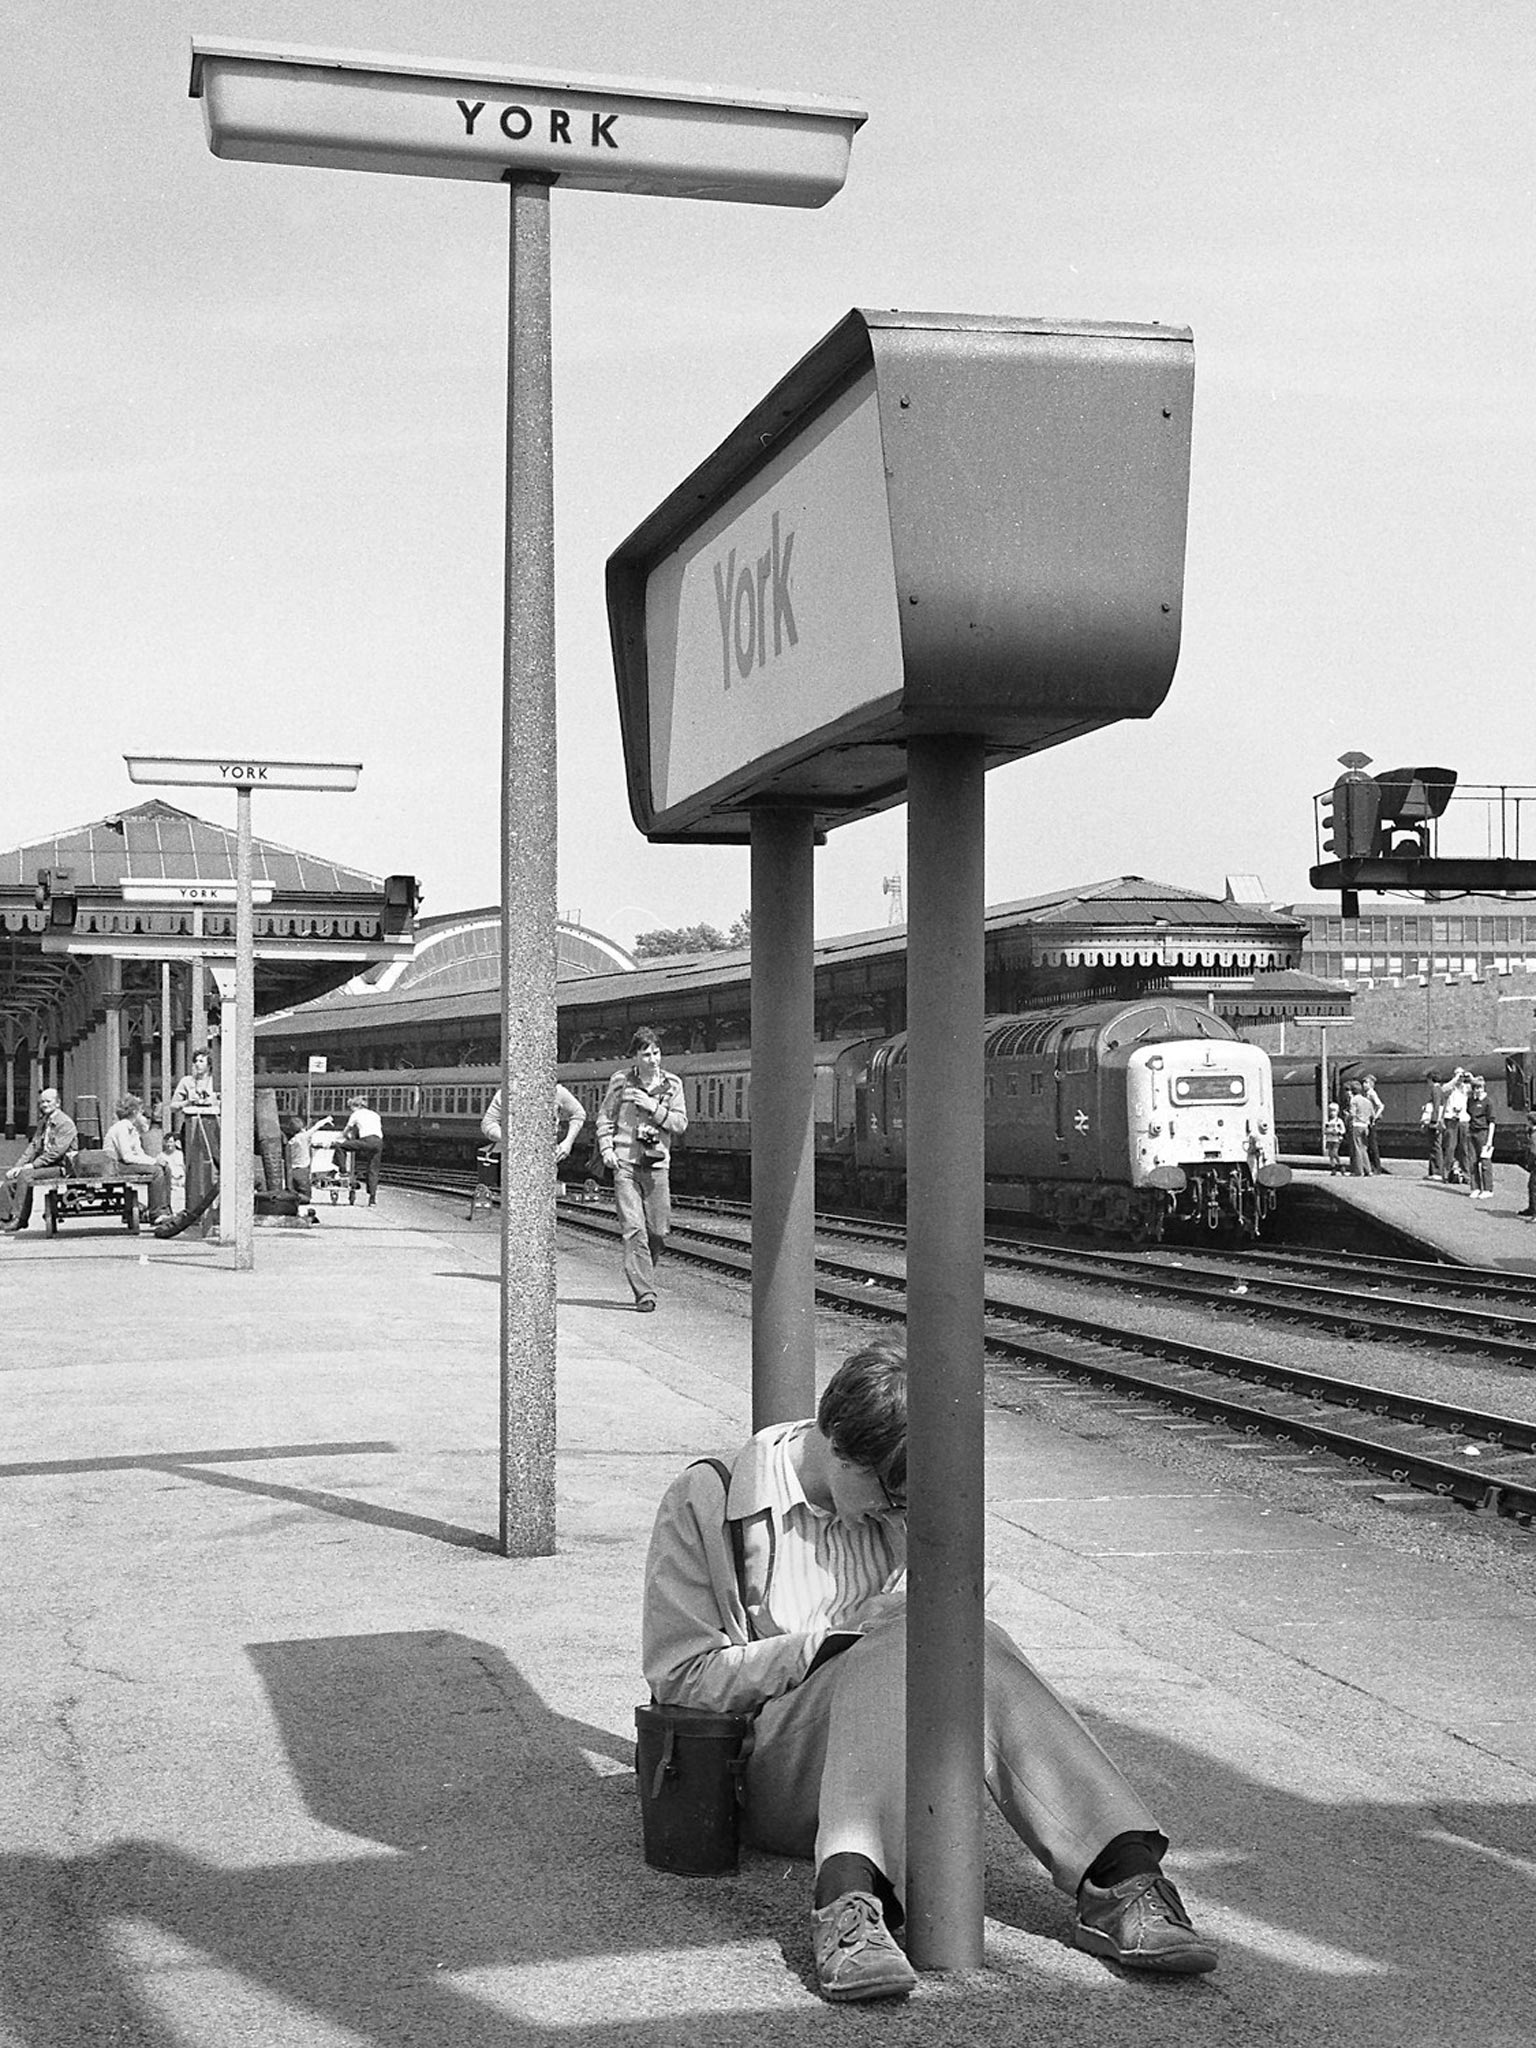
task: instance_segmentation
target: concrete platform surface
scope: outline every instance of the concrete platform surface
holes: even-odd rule
[[[1420,1162],[1387,1160],[1385,1173],[1358,1177],[1292,1161],[1298,1183],[1361,1210],[1414,1242],[1404,1245],[1403,1256],[1424,1256],[1536,1275],[1536,1222],[1524,1219],[1528,1177],[1523,1167],[1495,1165],[1493,1198],[1472,1200],[1466,1188],[1428,1176]]]
[[[631,1754],[644,1552],[655,1500],[683,1460],[735,1446],[748,1426],[749,1337],[745,1291],[672,1268],[658,1315],[629,1311],[614,1255],[601,1245],[561,1249],[559,1544],[552,1557],[514,1562],[494,1554],[498,1464],[496,1226],[385,1188],[378,1211],[323,1211],[317,1228],[258,1231],[255,1272],[236,1275],[218,1247],[138,1244],[109,1229],[0,1241],[0,1613],[0,2043],[7,2047],[493,2048],[838,2043],[987,2044],[1532,2048],[1536,2031],[1528,1926],[1536,1896],[1536,1602],[1486,1580],[1194,1481],[1021,1414],[989,1418],[991,1606],[1119,1757],[1174,1837],[1173,1872],[1223,1957],[1214,1977],[1179,1982],[1125,1976],[1073,1950],[1071,1908],[996,1819],[990,1820],[986,1968],[926,1978],[905,2007],[829,2008],[814,1995],[807,1932],[809,1867],[751,1853],[734,1876],[677,1880],[643,1865]],[[829,1318],[821,1328],[827,1370],[858,1336]]]

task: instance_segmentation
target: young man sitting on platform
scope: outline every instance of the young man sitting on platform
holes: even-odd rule
[[[657,1703],[757,1717],[745,1778],[744,1836],[767,1851],[816,1861],[811,1930],[820,1992],[835,2002],[907,1996],[917,1977],[896,1939],[905,1880],[905,1765],[906,1363],[903,1351],[878,1343],[851,1355],[828,1383],[815,1417],[759,1431],[735,1458],[727,1493],[710,1461],[689,1466],[667,1490],[656,1519],[647,1563],[643,1628],[644,1673]],[[1193,1927],[1177,1891],[1160,1870],[1168,1838],[1105,1752],[1001,1628],[988,1622],[985,1637],[986,1784],[1006,1820],[1076,1906],[1076,1946],[1132,1969],[1190,1974],[1212,1970],[1217,1954]]]

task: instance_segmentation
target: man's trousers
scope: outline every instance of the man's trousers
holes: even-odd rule
[[[636,1301],[655,1294],[654,1261],[660,1254],[670,1227],[669,1169],[619,1161],[613,1168],[615,1206],[621,1223],[624,1272]]]
[[[746,1839],[771,1852],[823,1861],[834,1853],[867,1856],[901,1899],[905,1885],[905,1618],[885,1622],[794,1690],[766,1705],[758,1717],[746,1781]],[[987,1787],[1009,1825],[1046,1868],[1058,1888],[1072,1896],[1097,1854],[1119,1833],[1140,1832],[1160,1837],[1156,1821],[1099,1744],[1001,1628],[986,1623],[984,1768]]]

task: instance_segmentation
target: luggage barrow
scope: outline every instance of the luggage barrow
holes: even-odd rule
[[[477,1150],[474,1182],[472,1187],[468,1216],[472,1221],[480,1207],[499,1208],[501,1201],[501,1153],[498,1147],[488,1144]]]
[[[138,1235],[140,1226],[139,1200],[144,1186],[133,1180],[102,1176],[82,1176],[69,1175],[50,1181],[39,1181],[34,1184],[43,1197],[44,1227],[46,1237],[56,1237],[61,1219],[84,1215],[122,1218],[128,1234]]]
[[[312,1147],[310,1175],[311,1205],[324,1193],[333,1205],[338,1204],[342,1193],[346,1193],[349,1204],[355,1203],[358,1183],[351,1167],[349,1154],[339,1162],[334,1147]]]

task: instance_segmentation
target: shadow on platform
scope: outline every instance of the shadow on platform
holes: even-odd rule
[[[1176,1742],[1096,1717],[1096,1727],[1158,1809],[1198,1817],[1177,1842],[1193,1859],[1186,1891],[1224,1941],[1216,1979],[1150,1980],[1121,1976],[1062,1949],[1071,1942],[1071,1908],[996,1819],[989,1828],[988,1971],[926,1981],[909,2006],[862,2013],[824,2007],[811,1994],[807,1935],[808,1867],[753,1854],[733,1877],[680,1880],[643,1865],[628,1741],[552,1710],[499,1648],[446,1630],[269,1642],[249,1646],[305,1807],[340,1839],[329,1859],[293,1864],[216,1866],[167,1843],[122,1839],[89,1856],[0,1859],[0,2032],[18,2048],[172,2048],[244,2038],[279,2016],[283,2040],[346,2038],[387,2048],[668,2047],[785,2048],[809,2040],[971,2043],[1026,2038],[1153,2043],[1349,2038],[1354,2048],[1514,2041],[1488,2010],[1489,1988],[1511,1980],[1529,1902],[1532,1807],[1352,1808],[1256,1781]]]

